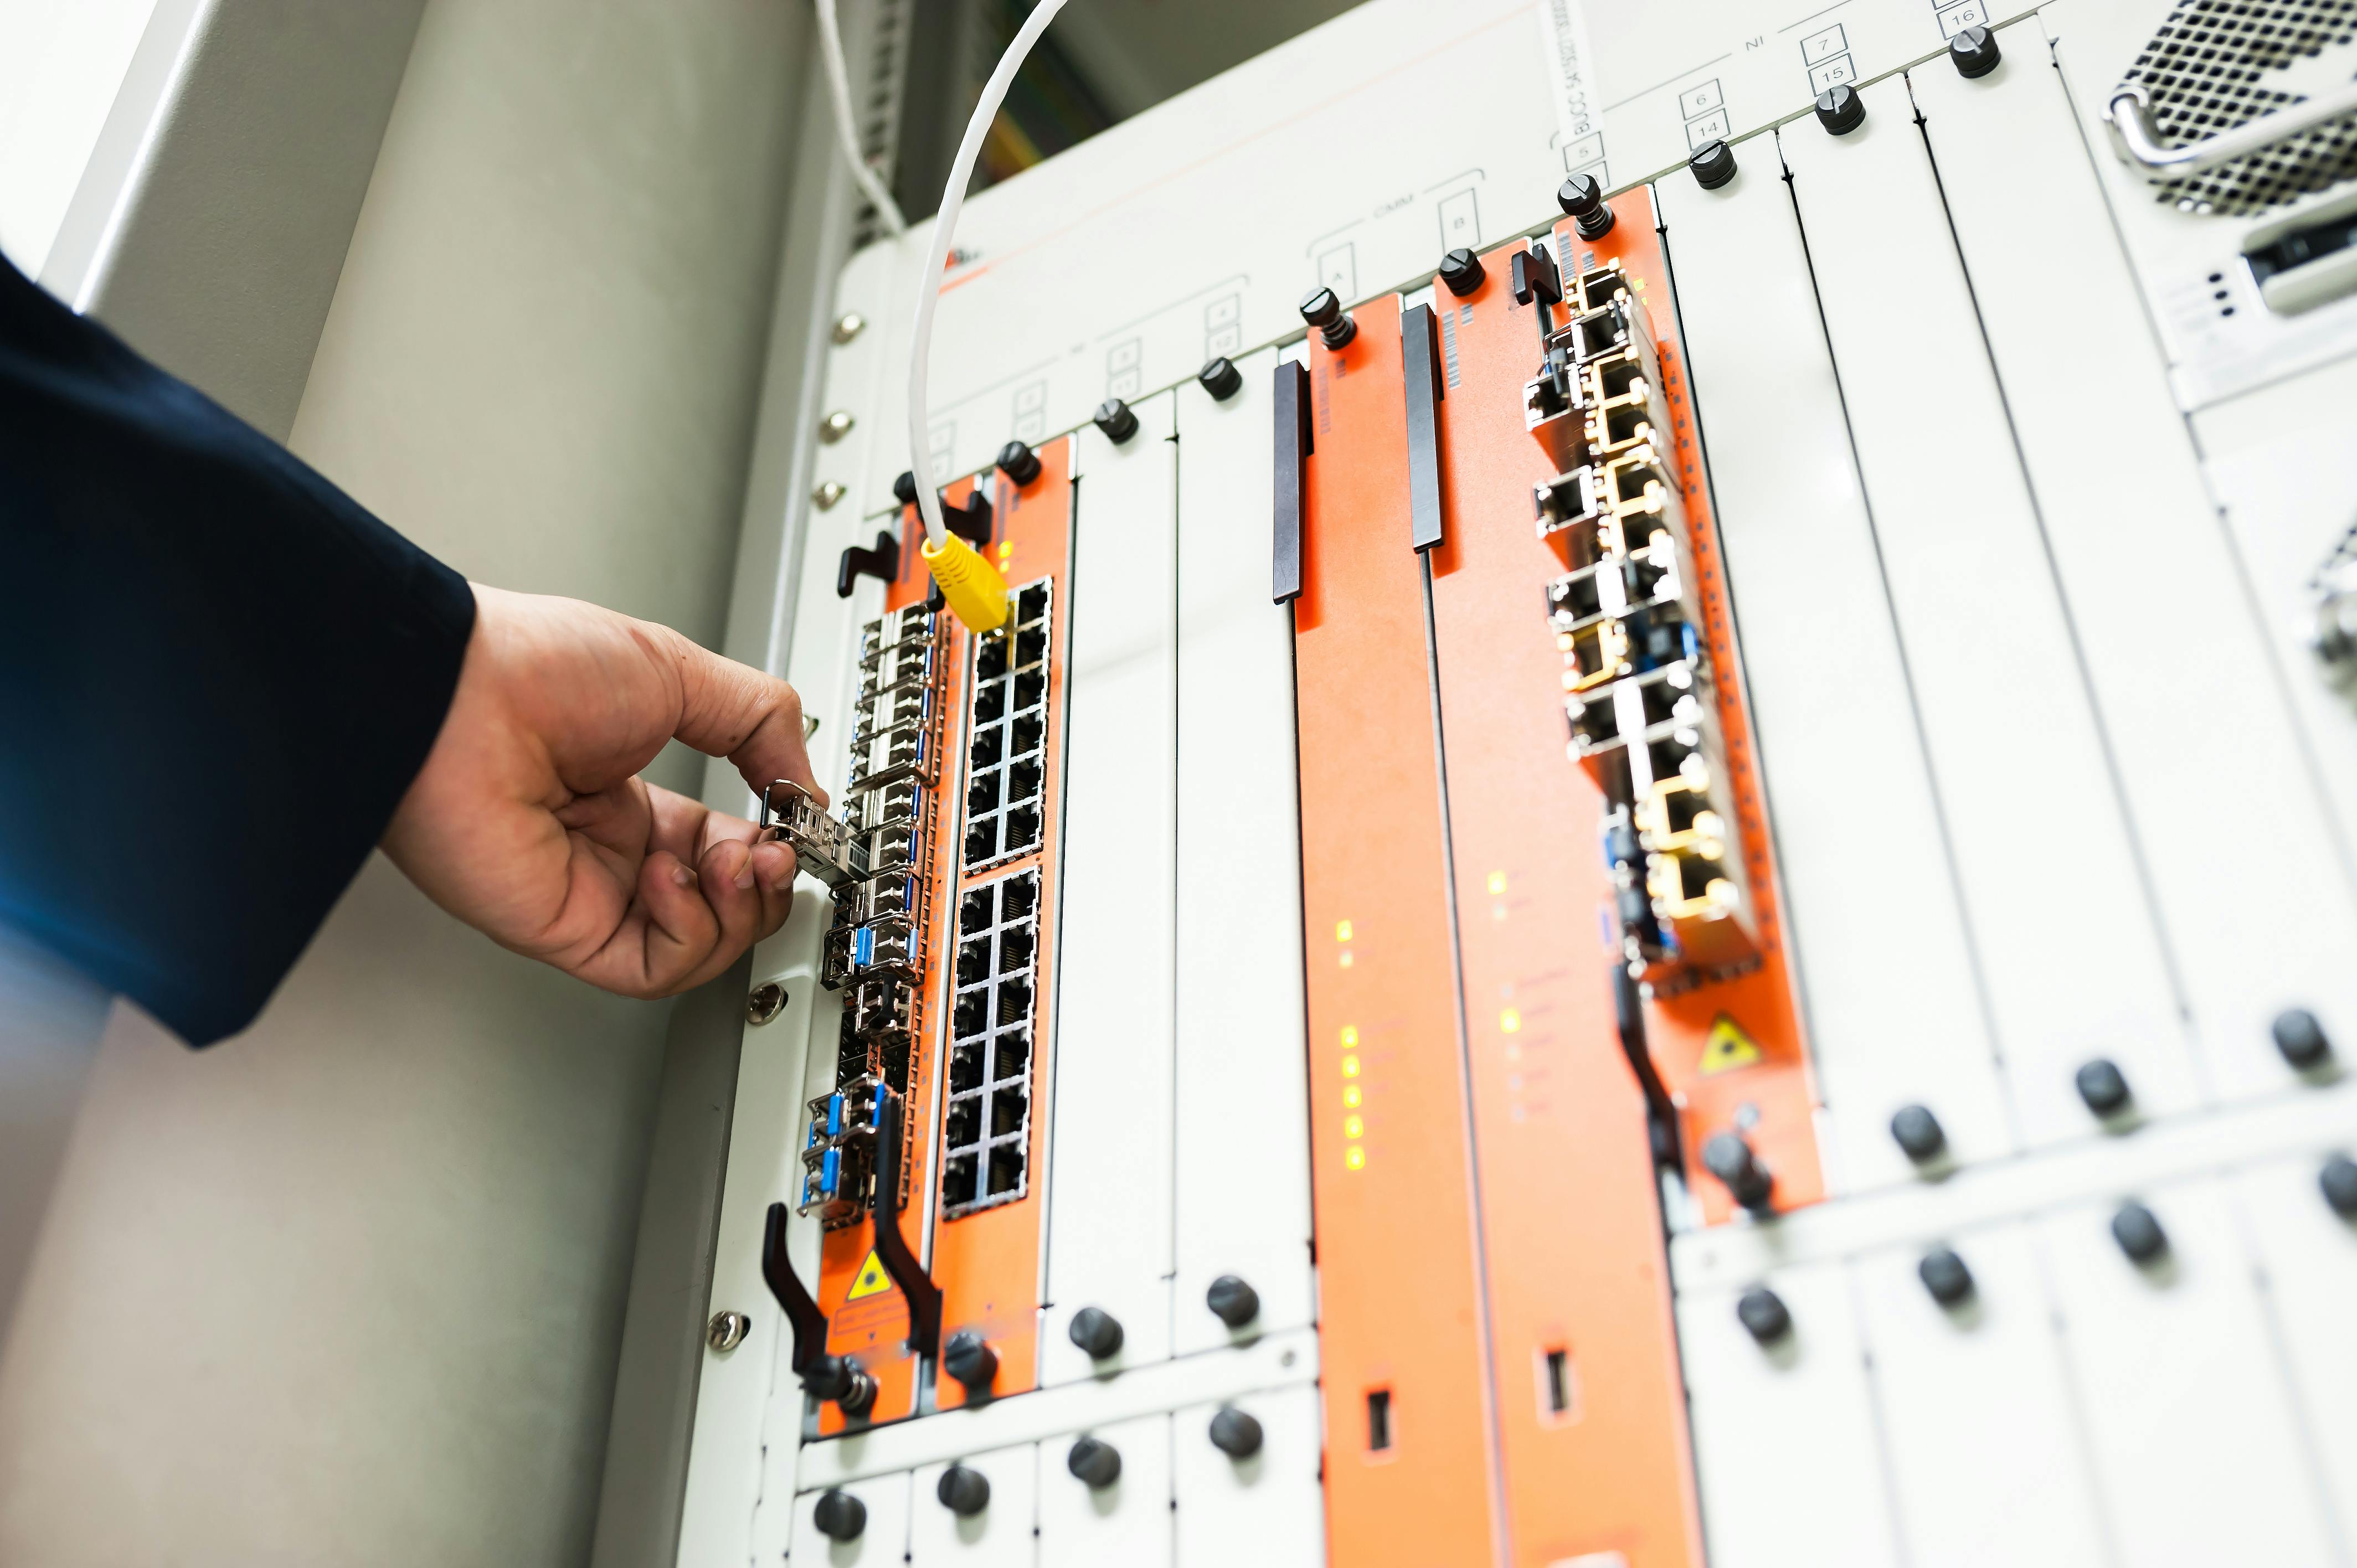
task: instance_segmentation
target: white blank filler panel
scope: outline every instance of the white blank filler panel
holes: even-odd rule
[[[1863,88],[1865,124],[1838,137],[1807,117],[1781,132],[1881,557],[1953,849],[1956,869],[2021,1133],[2031,1144],[2088,1135],[2094,1126],[2072,1083],[2079,1066],[2099,1056],[2119,1064],[2148,1113],[2185,1111],[2197,1101],[2196,1083],[2150,907],[1938,188],[1903,79]],[[2074,908],[2027,918],[2023,890],[2059,881],[2071,887]],[[2070,961],[2056,962],[2057,935],[2068,931]]]
[[[2164,1257],[2140,1266],[2126,1256],[2110,1230],[2114,1202],[2074,1206],[2046,1217],[2039,1226],[2103,1487],[2123,1563],[2322,1563],[2340,1560],[2328,1542],[2314,1480],[2254,1284],[2253,1267],[2218,1185],[2205,1180],[2138,1195],[2169,1238]]]
[[[1068,1458],[1076,1439],[1063,1436],[1041,1444],[1039,1454],[1039,1568],[1170,1568],[1173,1548],[1170,1461],[1171,1418],[1166,1412],[1098,1428],[1088,1434],[1112,1446],[1121,1458],[1120,1474],[1110,1486],[1093,1487],[1071,1474]]]
[[[1241,1564],[1311,1565],[1324,1563],[1321,1420],[1317,1388],[1302,1387],[1239,1398],[1232,1404],[1261,1423],[1262,1449],[1245,1459],[1233,1458],[1212,1444],[1208,1434],[1217,1405],[1182,1407],[1173,1416],[1171,1448],[1176,1560],[1178,1568],[1241,1568]]]
[[[2084,1437],[2073,1416],[2048,1291],[2026,1232],[2010,1225],[1865,1255],[1851,1264],[1892,1468],[1910,1568],[2075,1567],[2111,1561],[2096,1511]],[[1932,1296],[1918,1271],[1926,1251],[1949,1244],[1972,1272],[1975,1292],[1956,1306],[1943,1306]]]
[[[1854,1189],[1911,1177],[1912,1168],[1888,1130],[1895,1111],[1918,1101],[1935,1110],[1960,1164],[2006,1154],[2012,1146],[1919,734],[1795,216],[1769,136],[1740,145],[1741,171],[1723,188],[1706,192],[1683,170],[1657,186],[1778,846],[1791,945],[1797,958],[1813,1052],[1834,1127],[1841,1186]]]
[[[1092,426],[1074,435],[1078,479],[1071,607],[1056,1058],[1049,1170],[1046,1309],[1040,1332],[1040,1382],[1050,1387],[1112,1367],[1165,1359],[1170,1353],[1174,872],[1177,749],[1177,510],[1172,395],[1163,394],[1137,404],[1138,432],[1118,446]],[[1111,1314],[1124,1327],[1124,1346],[1108,1363],[1092,1363],[1067,1332],[1071,1315],[1090,1305]]]
[[[1222,403],[1192,382],[1179,388],[1177,1207],[1176,1348],[1182,1356],[1224,1345],[1239,1335],[1301,1326],[1314,1318],[1300,895],[1291,614],[1271,600],[1270,520],[1273,502],[1272,381],[1277,356],[1267,350],[1240,360],[1241,390]],[[1226,1273],[1246,1280],[1261,1298],[1258,1320],[1233,1334],[1204,1304],[1210,1283]]]
[[[1768,1346],[1758,1344],[1738,1319],[1738,1294],[1714,1290],[1680,1298],[1677,1310],[1700,1489],[1713,1568],[1819,1568],[1824,1564],[1898,1563],[1868,1380],[1847,1278],[1841,1263],[1827,1262],[1786,1269],[1767,1281],[1792,1315],[1791,1331]]]
[[[2324,1200],[2318,1178],[2329,1155],[2322,1150],[2248,1168],[2232,1178],[2232,1196],[2244,1229],[2255,1247],[2292,1372],[2294,1389],[2315,1455],[2314,1470],[2325,1477],[2330,1504],[2344,1545],[2357,1528],[2357,1333],[2352,1333],[2352,1305],[2357,1305],[2357,1226],[2335,1213]]]
[[[959,1515],[939,1498],[941,1481],[950,1464],[932,1464],[915,1470],[909,1508],[909,1562],[915,1568],[1032,1568],[1037,1561],[1036,1473],[1040,1453],[1037,1445],[1027,1444],[975,1455],[956,1462],[981,1474],[989,1485],[987,1504],[974,1515]]]
[[[2357,1036],[2357,895],[2352,895],[2224,525],[2211,499],[2060,79],[2034,21],[2001,30],[2004,63],[1978,81],[1934,68],[1913,73],[1914,92],[2089,670],[2213,1090],[2233,1097],[2288,1087],[2293,1074],[2271,1046],[2269,1021],[2280,1008],[2305,1004],[2349,1038]],[[2072,926],[2104,917],[2093,890],[2064,872]]]
[[[896,1568],[907,1560],[912,1504],[910,1475],[906,1472],[845,1484],[836,1489],[858,1500],[866,1513],[861,1533],[847,1541],[835,1541],[818,1529],[814,1515],[824,1491],[811,1491],[793,1498],[793,1532],[788,1560],[797,1568]],[[694,1568],[694,1563],[683,1555],[682,1564]],[[734,1557],[709,1561],[737,1561]]]

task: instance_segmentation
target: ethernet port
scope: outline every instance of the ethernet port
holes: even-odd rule
[[[1644,720],[1647,727],[1669,722],[1677,716],[1678,704],[1684,693],[1665,680],[1648,682],[1641,689]],[[1664,773],[1657,771],[1655,778],[1667,777]]]
[[[1651,464],[1632,462],[1617,467],[1615,477],[1615,490],[1617,499],[1623,503],[1644,499],[1655,487],[1666,488],[1658,468]]]
[[[994,1043],[991,1068],[994,1082],[1021,1081],[1027,1075],[1030,1054],[1028,1035],[1020,1029],[1000,1035]]]
[[[1632,390],[1642,392],[1642,365],[1633,358],[1623,358],[1600,364],[1598,369],[1599,385],[1607,402],[1629,395]]]
[[[1579,296],[1589,310],[1599,309],[1617,295],[1626,291],[1625,274],[1617,267],[1600,267],[1582,274],[1578,280]]]
[[[1009,921],[1030,914],[1036,907],[1038,893],[1037,876],[1027,875],[1010,880],[1003,885],[1004,913]]]
[[[1017,851],[1037,846],[1040,838],[1040,821],[1037,807],[1023,804],[1011,809],[1006,815],[1006,839],[1007,850]]]
[[[1575,743],[1583,751],[1610,744],[1619,738],[1620,734],[1613,695],[1609,688],[1566,700],[1566,713]]]
[[[994,1197],[1014,1194],[1022,1188],[1025,1175],[1026,1155],[1022,1140],[1017,1138],[992,1147],[988,1153],[987,1196]]]
[[[970,824],[965,836],[965,857],[969,863],[981,863],[992,858],[997,851],[996,831],[997,818],[986,818]]]
[[[1017,668],[1030,667],[1040,663],[1046,656],[1047,634],[1044,625],[1022,628],[1017,635],[1015,662]]]
[[[1005,682],[1001,680],[977,685],[974,694],[973,707],[974,721],[977,726],[994,723],[1003,716],[1007,689]]]
[[[974,985],[987,978],[990,972],[990,941],[986,935],[969,939],[961,943],[957,962],[957,983],[962,986]]]
[[[1577,357],[1583,363],[1620,347],[1627,341],[1627,327],[1618,310],[1606,308],[1576,318],[1571,324]]]
[[[1004,1022],[1028,1018],[1032,999],[1031,982],[1026,977],[1004,977],[997,982],[997,1017]]]
[[[1040,790],[1041,778],[1041,765],[1035,757],[1013,764],[1007,773],[1007,796],[1010,801],[1022,802],[1037,799]]]
[[[1667,559],[1632,556],[1626,561],[1624,575],[1628,601],[1632,605],[1644,605],[1653,600],[1664,577],[1670,575]]]
[[[1030,927],[1017,927],[1001,931],[999,939],[999,968],[1001,972],[1018,972],[1028,968],[1031,960],[1034,945],[1034,932]]]
[[[966,1041],[953,1046],[950,1055],[949,1085],[952,1094],[968,1092],[982,1086],[985,1075],[985,1044],[980,1041]]]
[[[952,1157],[946,1162],[942,1193],[945,1205],[952,1208],[972,1205],[981,1197],[978,1182],[980,1165],[978,1154],[968,1153]]]
[[[1017,712],[1039,707],[1044,699],[1046,676],[1042,669],[1037,667],[1018,672],[1015,679],[1014,705]]]
[[[1006,675],[1008,666],[1008,643],[1004,634],[985,636],[978,640],[976,650],[975,679],[979,682],[987,682]]]
[[[1603,607],[1599,586],[1593,571],[1585,571],[1555,580],[1547,585],[1545,592],[1549,618],[1559,630],[1569,630],[1577,623],[1601,613]]]
[[[1013,722],[1011,727],[1010,750],[1012,755],[1019,757],[1036,751],[1039,748],[1044,727],[1043,716],[1036,713],[1020,714]]]
[[[1679,778],[1681,766],[1692,748],[1682,735],[1674,734],[1658,737],[1648,744],[1648,757],[1652,777],[1656,781]]]
[[[990,1130],[994,1137],[1013,1133],[1023,1129],[1028,1112],[1028,1090],[1020,1084],[1003,1084],[994,1090],[991,1096]]]
[[[958,1148],[979,1142],[983,1095],[975,1094],[952,1099],[946,1110],[944,1121],[944,1140],[949,1148]]]
[[[1017,601],[1017,620],[1026,623],[1042,619],[1047,612],[1049,602],[1049,586],[1044,581],[1028,585],[1021,590]]]
[[[964,895],[961,904],[960,921],[961,929],[968,932],[982,930],[995,923],[996,886],[985,886],[973,890]]]
[[[979,816],[996,811],[1000,802],[1001,775],[996,771],[978,773],[970,782],[966,808],[970,815]]]
[[[1711,883],[1723,879],[1717,863],[1697,855],[1684,854],[1674,857],[1679,881],[1680,897],[1686,901],[1698,901],[1707,898]]]
[[[1606,437],[1608,446],[1619,446],[1643,439],[1651,432],[1650,411],[1642,403],[1631,403],[1606,410]]]
[[[1707,810],[1706,802],[1701,795],[1690,789],[1663,790],[1660,798],[1660,808],[1669,833],[1675,835],[1692,832],[1697,821]]]
[[[953,1036],[962,1040],[979,1035],[988,1027],[988,992],[985,988],[962,993],[956,999],[953,1009],[952,1026]]]
[[[995,726],[980,730],[974,736],[970,749],[971,767],[978,770],[993,768],[1000,761],[1004,736],[1001,730]]]

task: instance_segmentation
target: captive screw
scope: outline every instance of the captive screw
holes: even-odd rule
[[[1254,1288],[1240,1278],[1232,1274],[1220,1276],[1207,1289],[1206,1301],[1210,1310],[1232,1329],[1241,1329],[1256,1318],[1260,1309],[1260,1300]]]
[[[1558,189],[1556,199],[1562,210],[1575,220],[1576,231],[1581,238],[1590,240],[1600,238],[1612,229],[1616,220],[1614,213],[1605,200],[1599,182],[1592,175],[1576,174],[1566,179]]]
[[[1701,1154],[1705,1167],[1726,1185],[1738,1203],[1748,1208],[1757,1209],[1768,1204],[1774,1185],[1771,1177],[1740,1133],[1731,1130],[1716,1134],[1706,1142]]]
[[[1478,290],[1485,279],[1485,271],[1478,256],[1469,248],[1456,248],[1445,254],[1437,272],[1438,280],[1457,297],[1465,297]]]
[[[1338,350],[1348,345],[1356,335],[1356,325],[1331,289],[1321,285],[1314,289],[1303,297],[1299,306],[1301,316],[1308,324],[1319,329],[1321,339],[1329,349]]]
[[[1248,1412],[1227,1405],[1215,1413],[1209,1429],[1210,1439],[1214,1445],[1233,1458],[1242,1459],[1257,1453],[1263,1445],[1264,1434],[1261,1423]]]

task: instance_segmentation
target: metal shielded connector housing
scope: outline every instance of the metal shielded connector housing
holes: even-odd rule
[[[1052,626],[1050,580],[1043,579],[1024,585],[1013,595],[1013,612],[1006,628],[976,639],[966,787],[961,830],[964,865],[969,874],[1040,848],[1045,817],[1043,792],[1047,774],[1048,714]]]
[[[1028,1191],[1031,1062],[1036,1015],[1039,874],[1030,869],[966,890],[960,905],[943,1126],[942,1217],[952,1219],[1020,1198]]]
[[[759,833],[759,842],[786,842],[795,852],[800,867],[833,887],[842,887],[865,876],[864,846],[853,837],[845,823],[826,814],[808,790],[788,779],[774,780],[763,792]]]
[[[808,1101],[808,1129],[801,1160],[804,1175],[798,1211],[805,1215],[817,1208],[827,1229],[840,1229],[856,1223],[872,1202],[877,1150],[876,1098],[882,1080],[871,1075],[860,1075]]]

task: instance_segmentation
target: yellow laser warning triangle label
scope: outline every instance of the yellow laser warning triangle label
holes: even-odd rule
[[[878,1254],[871,1249],[845,1300],[854,1301],[885,1293],[891,1288],[891,1280],[882,1265]]]
[[[1700,1058],[1698,1071],[1704,1076],[1709,1076],[1753,1065],[1760,1060],[1762,1054],[1758,1045],[1730,1015],[1721,1013],[1715,1021]]]

